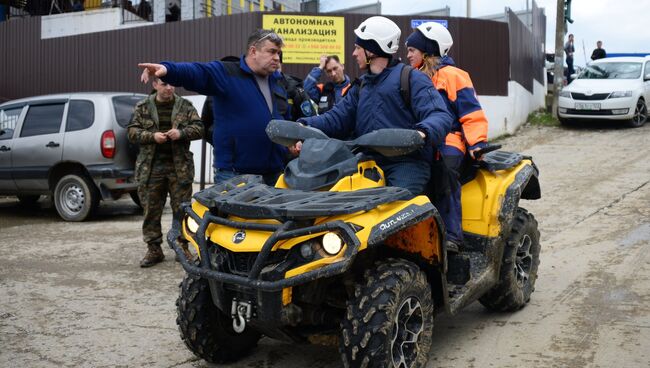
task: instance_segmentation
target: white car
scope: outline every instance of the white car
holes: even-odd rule
[[[650,56],[644,57],[622,57],[599,59],[586,66],[572,83],[564,87],[560,92],[559,97],[558,112],[561,123],[566,124],[577,119],[603,119],[624,121],[633,127],[640,127],[646,122],[648,115],[647,105],[650,98]]]

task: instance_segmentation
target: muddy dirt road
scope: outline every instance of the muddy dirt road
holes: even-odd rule
[[[613,125],[585,126],[568,129],[556,127],[528,127],[502,142],[506,149],[532,155],[541,171],[542,200],[521,203],[537,217],[540,226],[542,250],[537,287],[528,306],[515,314],[490,313],[476,303],[454,317],[440,315],[436,320],[430,367],[650,367],[650,124],[640,129],[623,129]],[[22,208],[14,199],[0,199],[0,367],[204,367],[209,365],[193,356],[181,343],[175,323],[175,299],[183,271],[166,248],[167,261],[148,270],[137,267],[144,250],[140,233],[140,212],[127,198],[103,207],[96,220],[84,223],[63,223],[47,201],[41,200],[37,208]],[[263,339],[252,356],[228,367],[340,367],[339,355],[334,347],[296,346]],[[171,215],[167,208],[163,221],[170,223]]]

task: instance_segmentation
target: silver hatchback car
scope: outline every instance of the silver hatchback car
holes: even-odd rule
[[[91,216],[101,200],[116,199],[128,192],[137,204],[137,185],[133,179],[135,158],[138,148],[130,146],[127,139],[126,128],[130,121],[136,103],[147,96],[141,94],[125,93],[72,93],[36,97],[10,101],[0,105],[0,195],[17,196],[21,202],[35,203],[41,195],[51,194],[58,214],[66,221],[82,221]]]

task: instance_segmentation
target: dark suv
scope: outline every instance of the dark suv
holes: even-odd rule
[[[138,203],[133,173],[136,151],[128,143],[126,129],[133,113],[135,104],[147,96],[133,93],[72,93],[36,97],[10,101],[0,105],[0,195],[17,196],[21,202],[35,203],[41,195],[51,194],[58,214],[66,221],[83,221],[91,215],[101,200],[118,198],[127,192]]]

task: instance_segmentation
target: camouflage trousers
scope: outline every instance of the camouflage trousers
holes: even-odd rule
[[[161,217],[168,193],[169,194],[173,215],[180,218],[181,214],[180,203],[191,201],[192,189],[192,183],[181,183],[179,182],[171,159],[163,160],[155,158],[152,164],[151,174],[147,183],[138,185],[138,193],[144,212],[144,219],[142,227],[144,242],[148,244],[161,244],[163,241],[163,236],[161,230]]]

